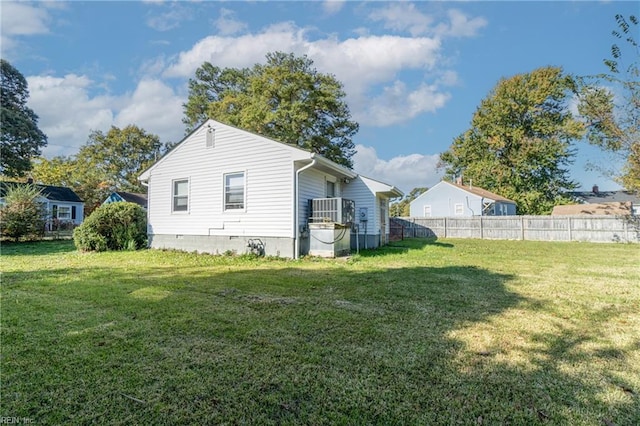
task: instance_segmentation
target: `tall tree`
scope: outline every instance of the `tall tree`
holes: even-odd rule
[[[560,67],[543,67],[531,72],[500,80],[498,84],[482,102],[472,117],[471,128],[456,138],[448,151],[441,154],[441,166],[445,167],[447,177],[460,176],[476,185],[500,194],[517,202],[519,212],[523,214],[548,214],[554,205],[561,200],[562,194],[577,185],[569,177],[567,166],[573,161],[574,152],[571,143],[584,135],[582,123],[572,116],[567,105],[574,83],[572,78],[564,74]]]
[[[0,172],[6,176],[17,177],[22,176],[31,169],[31,159],[40,155],[42,149],[47,143],[47,136],[37,127],[38,117],[31,109],[26,106],[29,94],[27,81],[21,73],[6,60],[0,58],[0,77],[1,81],[0,104]]]
[[[332,75],[320,73],[313,66],[313,61],[305,56],[300,57],[280,52],[266,54],[266,64],[257,64],[249,69],[220,68],[206,62],[196,71],[195,78],[189,80],[189,98],[185,106],[185,122],[189,131],[207,118],[213,118],[262,135],[318,153],[335,162],[350,168],[355,150],[352,138],[357,132],[359,127],[352,119],[341,83]]]
[[[103,175],[104,179],[113,190],[140,192],[145,189],[137,179],[140,173],[152,165],[164,153],[164,146],[160,141],[158,136],[148,133],[144,130],[134,125],[130,125],[122,129],[114,126],[106,133],[99,131],[92,131],[86,144],[82,146],[76,156],[76,160],[79,164],[94,167]]]
[[[608,173],[628,190],[640,192],[640,48],[636,38],[639,30],[638,19],[634,14],[626,18],[622,15],[616,15],[617,30],[612,31],[615,41],[611,47],[610,58],[603,60],[608,72],[595,76],[583,78],[579,99],[579,111],[584,118],[589,142],[614,155],[620,164],[624,164],[621,170],[609,170],[605,167],[603,171]]]
[[[104,201],[111,192],[118,190],[136,192],[147,192],[137,179],[139,175],[165,153],[169,144],[162,144],[157,136],[146,132],[145,130],[133,125],[121,129],[113,126],[106,134],[100,131],[91,132],[86,142],[75,156],[49,159],[38,158],[34,163],[32,175],[37,182],[53,185],[69,186],[84,200],[86,212],[90,212]]]

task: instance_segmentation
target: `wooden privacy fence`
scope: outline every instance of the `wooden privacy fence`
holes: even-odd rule
[[[640,233],[639,218],[614,216],[478,216],[461,218],[445,217],[419,218],[391,218],[390,225],[390,239],[395,240],[419,237],[494,239],[551,241],[626,242],[640,243]]]

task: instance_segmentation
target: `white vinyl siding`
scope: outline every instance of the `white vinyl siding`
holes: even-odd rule
[[[225,199],[224,201],[225,205],[224,207],[225,211],[230,210],[245,210],[245,192],[246,184],[244,172],[239,172],[237,173],[232,173],[224,175],[224,182],[225,187],[224,192]]]
[[[287,237],[293,237],[293,185],[295,174],[293,161],[308,159],[309,153],[212,121],[215,131],[215,147],[206,148],[206,125],[188,137],[154,166],[148,173],[150,207],[148,211],[150,234],[200,235]],[[240,171],[245,172],[244,210],[225,210],[225,174]],[[189,176],[188,220],[178,220],[171,214],[172,202],[172,180]],[[320,180],[321,190],[320,198],[325,193],[324,180]]]
[[[188,212],[189,184],[189,179],[179,179],[172,182],[172,201],[173,199],[172,208],[173,212]]]

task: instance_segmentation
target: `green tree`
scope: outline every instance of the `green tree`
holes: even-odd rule
[[[117,190],[135,192],[146,192],[146,188],[141,185],[137,179],[140,173],[150,166],[166,152],[168,145],[161,143],[158,137],[134,125],[130,125],[122,129],[113,126],[107,133],[95,130],[89,135],[87,143],[83,145],[75,156],[63,157],[56,157],[50,160],[41,158],[34,161],[32,174],[35,181],[46,184],[72,187],[85,203],[85,211],[89,213],[103,202],[110,193]]]
[[[462,176],[467,181],[516,201],[520,214],[548,214],[567,190],[575,188],[576,184],[569,177],[567,167],[573,160],[574,152],[572,142],[584,136],[582,123],[572,116],[567,106],[571,92],[575,87],[573,79],[563,73],[560,67],[543,67],[531,72],[500,80],[498,84],[482,102],[472,117],[471,128],[456,138],[448,151],[441,154],[441,166],[445,167],[447,177]]]
[[[58,156],[51,159],[38,158],[33,161],[33,168],[31,174],[35,182],[43,184],[71,187],[85,203],[85,215],[89,215],[94,209],[100,205],[113,190],[112,186],[103,172],[99,168],[92,166],[87,166],[87,162],[80,162],[73,156]]]
[[[616,40],[611,48],[610,58],[603,60],[608,72],[595,76],[583,78],[579,93],[579,111],[585,120],[588,142],[613,154],[619,164],[625,164],[621,170],[609,170],[606,166],[600,168],[629,190],[640,192],[640,49],[636,37],[639,30],[637,17],[632,15],[627,18],[621,15],[616,15],[617,30],[611,32]]]
[[[426,187],[416,187],[411,190],[409,194],[405,195],[405,197],[401,200],[390,205],[390,216],[395,217],[406,217],[410,216],[410,203],[423,193],[429,189]]]
[[[33,185],[27,184],[20,184],[4,183],[5,187],[4,203],[0,208],[0,233],[2,237],[10,238],[18,242],[21,238],[34,239],[40,239],[44,233],[44,229],[46,213],[44,206],[39,200],[41,191]]]
[[[206,62],[196,71],[195,78],[189,80],[189,98],[185,106],[185,122],[189,131],[209,117],[319,154],[337,163],[351,168],[355,149],[352,139],[360,127],[351,118],[349,109],[344,99],[345,95],[342,85],[334,76],[318,72],[313,66],[313,61],[306,56],[300,57],[280,52],[266,54],[266,64],[257,64],[249,69],[220,68]]]
[[[0,76],[1,82],[0,105],[0,170],[2,174],[12,177],[20,177],[31,169],[31,159],[40,155],[42,149],[47,143],[47,136],[37,127],[38,117],[26,104],[29,95],[27,82],[23,75],[6,60],[0,58]]]
[[[164,153],[164,146],[160,141],[158,136],[148,133],[144,130],[134,125],[130,125],[122,129],[113,126],[106,134],[100,131],[93,131],[89,136],[87,143],[81,147],[75,158],[79,166],[94,167],[104,176],[104,181],[108,182],[110,189],[127,191],[140,192],[145,190],[138,180],[139,174],[152,165]]]

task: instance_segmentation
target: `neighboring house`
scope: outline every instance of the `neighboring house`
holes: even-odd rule
[[[101,204],[109,204],[115,202],[130,202],[135,203],[141,206],[142,208],[147,209],[147,194],[133,193],[120,191],[116,191],[109,195],[109,197]]]
[[[629,191],[620,190],[616,191],[600,191],[598,186],[594,184],[592,191],[578,192],[570,192],[569,195],[577,202],[583,204],[621,203],[626,203],[631,202],[632,215],[640,216],[640,196],[637,195]]]
[[[481,188],[468,185],[463,185],[446,181],[441,181],[418,197],[410,203],[410,217],[459,217],[516,215],[516,202]]]
[[[45,207],[47,214],[47,229],[57,229],[60,225],[71,224],[74,226],[81,224],[84,218],[84,203],[73,190],[67,187],[33,184],[41,193],[40,201]],[[5,182],[0,182],[0,199],[3,201],[8,185],[26,185],[25,183]]]
[[[301,255],[313,254],[311,240],[326,243],[349,242],[351,230],[359,204],[370,209],[367,222],[376,229],[374,234],[380,234],[383,223],[388,234],[388,196],[396,194],[393,188],[364,177],[319,155],[209,119],[192,132],[171,151],[138,177],[148,189],[148,231],[150,247],[214,253],[256,251],[269,255],[296,258]],[[385,218],[380,218],[375,206],[379,208],[384,205]],[[320,238],[314,232],[324,232]],[[378,240],[387,240],[385,235]]]

